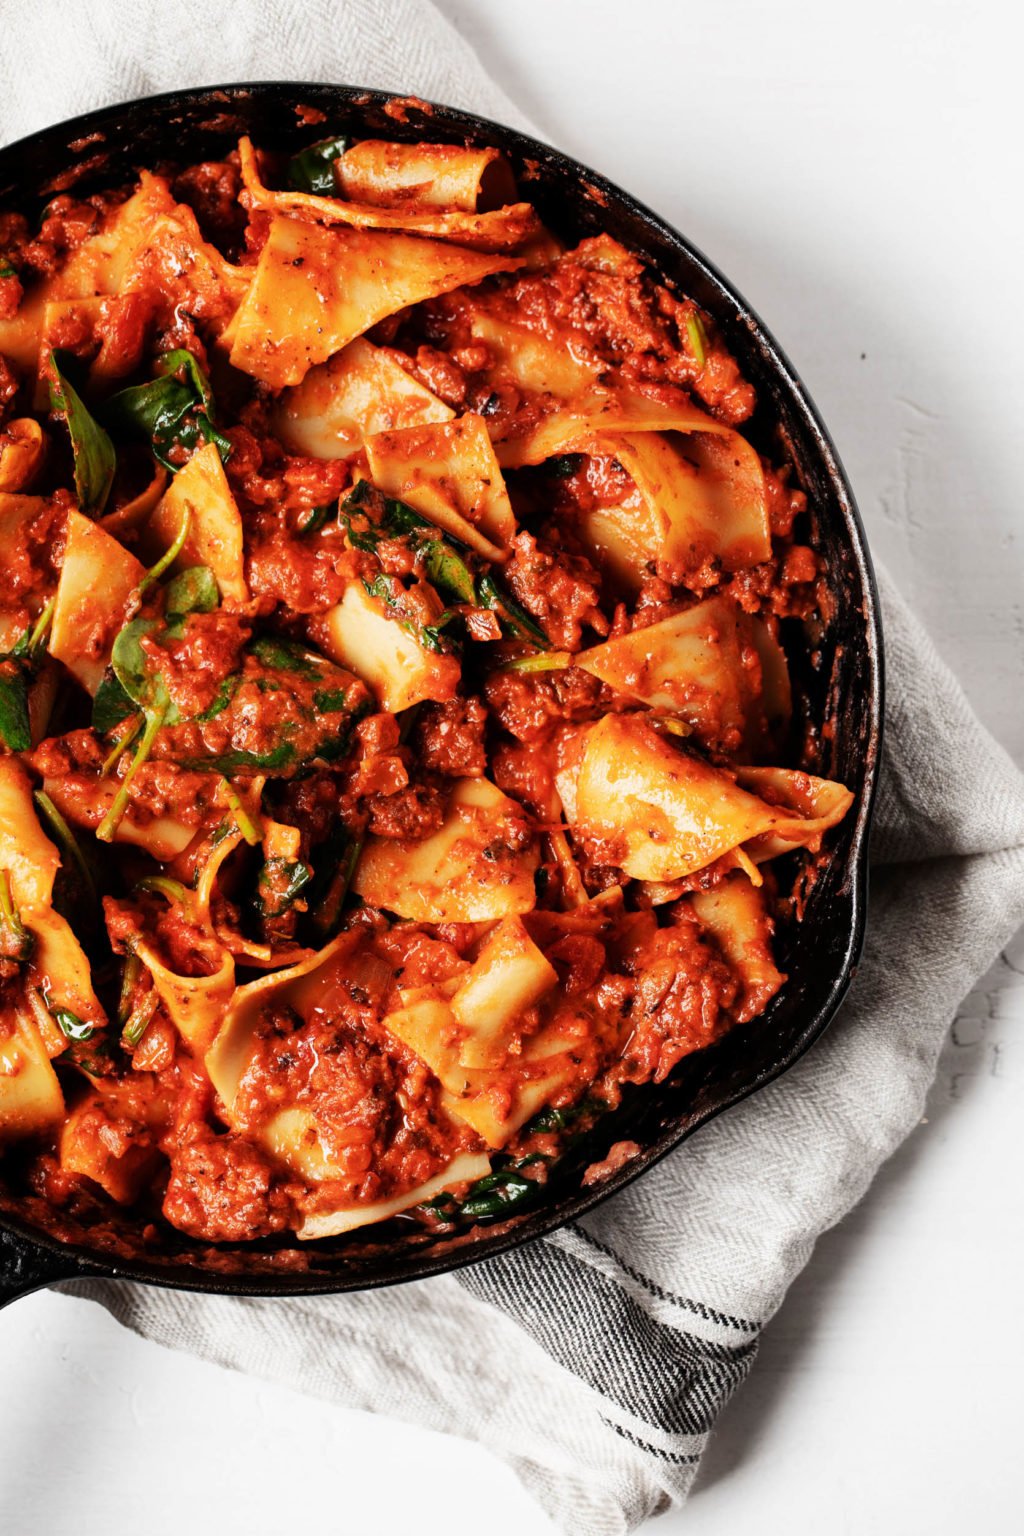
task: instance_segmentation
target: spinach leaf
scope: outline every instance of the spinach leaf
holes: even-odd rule
[[[317,142],[294,156],[288,163],[287,172],[288,185],[298,191],[319,195],[335,195],[337,190],[332,163],[349,148],[349,139],[345,136],[338,136]]]
[[[155,619],[136,619],[124,627],[115,638],[110,661],[114,674],[125,694],[143,712],[145,727],[128,770],[120,783],[110,807],[97,828],[96,835],[100,841],[111,841],[128,807],[131,784],[138,770],[150,755],[157,734],[164,725],[176,723],[180,718],[177,708],[172,702],[162,675],[151,666],[141,643],[142,638],[158,626]]]
[[[425,541],[421,547],[422,563],[427,577],[437,590],[467,604],[475,604],[476,596],[474,579],[462,558],[440,536]]]
[[[140,618],[129,622],[116,636],[112,650],[111,663],[115,676],[127,696],[148,716],[161,711],[163,724],[175,724],[180,717],[178,710],[172,703],[162,675],[154,669],[141,643],[143,638],[159,627],[157,620]]]
[[[291,862],[279,857],[272,857],[265,863],[260,871],[257,882],[256,906],[259,915],[266,919],[280,917],[291,908],[299,895],[312,879],[313,873],[309,866],[301,861]]]
[[[314,875],[310,885],[308,900],[311,924],[319,942],[325,942],[334,935],[340,922],[346,897],[364,844],[364,839],[353,835],[340,820],[327,839],[314,852]]]
[[[410,634],[426,649],[438,653],[448,652],[458,649],[455,640],[442,632],[456,616],[453,610],[445,610],[433,624],[423,625],[409,603],[407,593],[397,578],[381,571],[370,581],[363,580],[363,585],[368,594],[382,603],[391,618]]]
[[[0,656],[0,735],[10,751],[28,751],[31,747],[31,725],[29,709],[29,693],[40,660],[44,652],[55,608],[55,599],[50,599],[42,610],[33,627],[22,634],[9,652]]]
[[[265,753],[244,750],[230,750],[216,756],[182,760],[182,766],[199,770],[208,769],[219,772],[225,776],[229,776],[241,770],[261,770],[272,773],[291,766],[297,755],[292,743],[282,742]]]
[[[156,362],[158,377],[146,384],[130,387],[115,394],[107,403],[104,417],[110,425],[134,432],[150,441],[154,455],[172,474],[182,468],[187,456],[204,442],[214,442],[223,461],[232,451],[231,444],[215,427],[212,393],[206,376],[195,357],[185,349],[176,349],[160,356]]]
[[[64,898],[83,927],[93,927],[101,909],[92,873],[78,840],[58,808],[44,791],[38,789],[32,794],[35,804],[61,851],[62,856],[57,878],[62,885]]]
[[[136,707],[109,666],[104,674],[93,700],[91,722],[93,729],[105,736],[129,716],[136,712]]]
[[[586,457],[582,454],[571,453],[556,456],[546,461],[543,467],[546,474],[553,478],[564,479],[575,475],[582,466]]]
[[[31,733],[29,711],[29,687],[30,675],[22,659],[9,654],[0,663],[0,734],[7,748],[12,752],[28,751],[31,747]]]
[[[464,559],[455,546],[437,527],[405,503],[384,495],[365,480],[360,480],[345,500],[340,515],[352,546],[364,552],[375,553],[380,540],[405,538],[427,577],[437,590],[459,601],[471,604],[476,602],[474,579]]]
[[[193,718],[200,722],[207,722],[217,717],[229,706],[241,681],[241,674],[235,673],[224,678],[218,686],[217,693],[209,706]]]
[[[201,613],[211,612],[219,606],[220,600],[219,588],[213,573],[208,567],[202,565],[187,568],[169,582],[165,590],[165,615],[170,624],[194,612]]]
[[[35,945],[34,935],[23,926],[12,891],[9,874],[6,870],[0,870],[0,957],[22,963],[30,958]]]
[[[313,699],[315,709],[322,713],[330,713],[347,710],[348,704],[348,690],[344,688],[319,689],[314,692]]]
[[[480,576],[477,586],[477,594],[480,605],[496,612],[510,638],[527,640],[544,650],[551,649],[551,642],[531,616],[500,588],[490,575]]]
[[[338,507],[336,502],[330,502],[311,509],[297,530],[300,535],[310,535],[319,531],[338,513]]]
[[[461,1214],[473,1220],[504,1215],[528,1204],[535,1198],[539,1190],[539,1185],[511,1169],[497,1171],[483,1177],[472,1185],[461,1207]]]
[[[51,352],[49,390],[51,408],[65,420],[69,432],[74,460],[74,477],[79,502],[83,511],[95,515],[101,512],[109,495],[116,467],[115,451],[109,436],[94,419],[67,378],[67,366],[74,361],[70,354],[60,350]]]
[[[316,659],[295,642],[275,636],[260,636],[250,644],[249,652],[271,669],[291,672],[300,677],[314,679],[322,676],[322,668]]]

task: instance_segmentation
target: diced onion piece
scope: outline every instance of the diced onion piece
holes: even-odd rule
[[[518,916],[502,919],[450,1002],[453,1017],[467,1033],[460,1052],[460,1061],[467,1067],[497,1066],[507,1056],[510,1031],[518,1018],[557,984],[557,972],[531,938]]]
[[[368,593],[358,580],[347,587],[341,602],[324,615],[322,642],[324,651],[335,661],[351,669],[371,687],[382,709],[396,713],[424,700],[444,701],[455,696],[462,671],[456,656],[429,650],[397,620],[390,617],[382,604]]]
[[[772,922],[763,893],[754,887],[745,874],[739,873],[730,876],[710,890],[694,893],[690,898],[691,905],[704,927],[713,935],[726,959],[743,981],[744,991],[736,1016],[737,1022],[746,1022],[761,1013],[786,979],[775,965],[771,946]]]
[[[520,264],[515,258],[489,254],[401,233],[371,229],[325,228],[302,219],[275,215],[248,294],[237,313],[232,329],[231,363],[243,371],[275,387],[298,384],[313,365],[320,364],[380,320],[409,305],[468,284],[474,284],[490,273],[514,269]]]
[[[455,412],[410,374],[384,350],[359,337],[325,363],[310,369],[301,383],[283,393],[274,416],[282,440],[294,451],[325,459],[346,458],[359,451],[368,435],[451,419]]]
[[[515,521],[505,484],[483,418],[469,411],[454,421],[401,429],[371,436],[365,444],[372,481],[379,489],[406,502],[425,517],[489,559],[503,559],[515,534]]]
[[[521,846],[522,811],[486,778],[457,780],[449,797],[444,824],[437,832],[418,842],[371,837],[367,842],[353,878],[353,889],[369,904],[413,920],[439,923],[485,921],[531,910],[535,906],[534,873],[540,861],[536,838]]]
[[[64,559],[58,583],[48,647],[50,654],[60,660],[90,694],[95,694],[103,676],[115,635],[123,623],[127,601],[145,573],[145,567],[111,535],[76,510],[68,513]]]
[[[316,1211],[305,1215],[296,1235],[302,1241],[335,1236],[359,1227],[382,1221],[400,1212],[432,1199],[446,1190],[463,1183],[473,1183],[490,1172],[490,1161],[487,1155],[480,1153],[463,1153],[456,1156],[440,1173],[408,1192],[385,1200],[328,1211]]]
[[[194,454],[182,470],[178,472],[150,518],[146,532],[147,549],[156,558],[171,546],[179,535],[185,515],[192,516],[188,535],[173,568],[177,570],[204,564],[212,571],[224,602],[240,606],[248,604],[249,594],[244,575],[243,537],[241,518],[226,478],[219,452],[215,444],[207,443]]]
[[[63,1117],[64,1105],[61,1088],[38,1030],[29,1018],[6,1008],[0,1019],[0,1146],[44,1131]]]

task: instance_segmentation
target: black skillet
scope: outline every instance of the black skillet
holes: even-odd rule
[[[825,557],[835,612],[824,634],[787,636],[796,693],[806,721],[829,724],[819,735],[817,772],[846,783],[859,797],[854,811],[831,836],[828,865],[811,891],[803,920],[778,934],[787,982],[764,1015],[689,1058],[663,1083],[634,1090],[560,1166],[535,1207],[498,1224],[431,1238],[409,1219],[310,1246],[285,1239],[211,1249],[166,1228],[154,1239],[139,1219],[113,1209],[100,1220],[68,1220],[33,1197],[0,1163],[0,1305],[51,1282],[90,1274],[221,1294],[282,1295],[338,1292],[412,1280],[486,1259],[548,1232],[621,1189],[715,1115],[780,1075],[820,1036],[846,993],[863,942],[868,832],[880,747],[882,688],[882,645],[877,596],[861,523],[838,456],[812,402],[776,342],[734,289],[684,238],[627,194],[582,165],[523,134],[450,108],[407,103],[352,87],[281,82],[182,91],[123,104],[73,119],[0,150],[0,206],[35,215],[56,191],[83,193],[131,181],[138,168],[224,157],[245,131],[262,147],[295,149],[326,133],[495,145],[505,151],[542,218],[568,243],[604,230],[642,255],[661,277],[713,315],[761,402],[749,432],[760,449],[790,456],[811,508],[808,536]],[[625,1139],[641,1148],[602,1184],[583,1186],[583,1169]],[[310,127],[299,108],[323,111],[323,127]]]

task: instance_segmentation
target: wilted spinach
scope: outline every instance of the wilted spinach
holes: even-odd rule
[[[288,163],[287,172],[288,185],[298,191],[319,195],[331,195],[337,191],[333,170],[334,161],[349,148],[349,139],[343,135],[319,141],[293,156]]]
[[[156,360],[157,377],[148,383],[127,388],[114,395],[105,407],[104,418],[111,427],[129,431],[147,439],[157,460],[172,473],[181,469],[188,456],[204,443],[214,442],[222,459],[226,460],[232,451],[231,442],[216,429],[214,403],[208,379],[196,358],[188,350],[179,348],[161,355]]]
[[[96,517],[102,511],[110,492],[116,468],[116,455],[110,437],[93,417],[68,379],[67,372],[74,361],[70,354],[59,350],[51,353],[49,387],[51,408],[65,420],[70,437],[74,461],[74,477],[79,502],[83,511]]]

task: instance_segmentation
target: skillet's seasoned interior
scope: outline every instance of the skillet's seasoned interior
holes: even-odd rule
[[[708,319],[608,236],[565,250],[545,231],[496,151],[327,139],[288,161],[252,148],[84,202],[57,197],[35,231],[15,214],[0,218],[0,529],[6,578],[0,614],[0,956],[0,1136],[46,1199],[71,1211],[109,1200],[203,1240],[235,1242],[292,1229],[303,1239],[339,1233],[405,1209],[438,1230],[530,1203],[562,1149],[633,1084],[662,1080],[683,1057],[761,1012],[784,980],[772,956],[773,921],[792,910],[794,870],[851,805],[844,787],[818,778],[796,732],[780,624],[826,617],[820,557],[800,537],[804,496],[741,435],[754,396]]]

